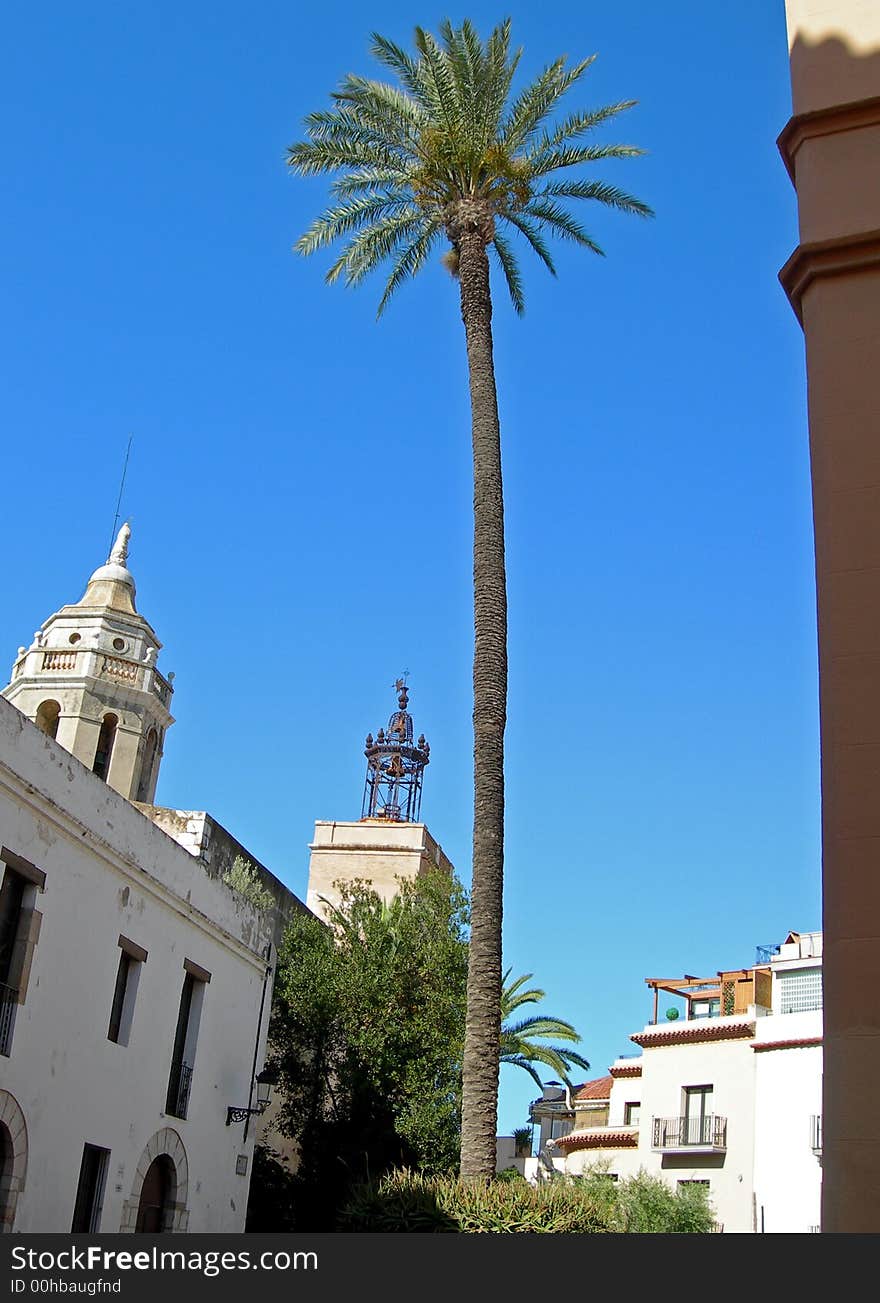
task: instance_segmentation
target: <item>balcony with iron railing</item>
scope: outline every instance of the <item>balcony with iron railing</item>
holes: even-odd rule
[[[689,1117],[653,1118],[652,1149],[663,1153],[713,1153],[726,1152],[727,1118],[716,1115]]]
[[[192,1067],[184,1062],[175,1060],[172,1064],[166,1102],[166,1113],[185,1120],[187,1115],[192,1076]]]
[[[15,1012],[18,996],[18,990],[5,984],[0,983],[0,1054],[6,1056],[10,1055]]]

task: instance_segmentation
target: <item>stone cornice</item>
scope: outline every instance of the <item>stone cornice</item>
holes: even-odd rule
[[[779,273],[779,279],[799,320],[803,326],[802,305],[803,295],[812,282],[818,278],[848,274],[865,270],[880,269],[880,229],[798,245]]]
[[[788,122],[777,139],[777,145],[791,180],[796,186],[795,173],[795,162],[797,151],[805,140],[836,133],[873,126],[880,124],[880,96],[829,107],[794,116]]]

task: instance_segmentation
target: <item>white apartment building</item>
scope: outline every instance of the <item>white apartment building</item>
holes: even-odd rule
[[[545,1167],[562,1156],[566,1173],[580,1175],[598,1163],[616,1180],[643,1170],[663,1176],[668,1182],[705,1184],[721,1229],[728,1232],[800,1233],[819,1230],[821,1181],[822,1002],[822,933],[790,934],[749,969],[723,971],[710,978],[645,979],[654,996],[653,1020],[631,1038],[640,1048],[640,1055],[617,1058],[606,1076],[573,1092],[570,1112],[558,1110],[557,1130],[572,1129],[547,1141],[543,1148]],[[661,992],[668,1006],[663,1018],[658,1017]]]
[[[134,581],[127,566],[128,530],[125,526],[107,564],[94,573],[81,600],[52,615],[16,658],[11,681],[0,700],[0,1230],[17,1232],[241,1232],[245,1223],[260,1070],[263,1066],[276,943],[286,915],[301,904],[260,864],[251,870],[263,894],[231,889],[224,876],[242,847],[204,813],[158,810],[152,805],[173,688],[155,666],[160,643],[136,608]]]

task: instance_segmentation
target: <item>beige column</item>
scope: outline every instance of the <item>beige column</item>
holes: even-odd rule
[[[824,971],[823,1232],[880,1232],[880,1117],[875,1086],[880,1077],[880,0],[786,0],[794,114],[779,138],[780,149],[798,194],[799,245],[779,275],[805,333],[816,559],[821,729]]]

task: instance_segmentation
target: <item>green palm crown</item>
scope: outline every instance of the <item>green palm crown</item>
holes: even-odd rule
[[[334,174],[332,203],[293,247],[306,256],[342,238],[344,247],[326,276],[354,286],[386,259],[392,265],[379,307],[380,314],[397,288],[421,269],[434,246],[445,237],[450,246],[445,259],[452,272],[457,271],[458,232],[463,223],[477,226],[501,267],[516,311],[524,308],[521,274],[509,235],[523,238],[553,274],[555,270],[546,237],[561,237],[599,253],[603,252],[570,211],[570,200],[590,200],[642,216],[652,215],[649,207],[623,190],[595,179],[550,179],[557,173],[604,160],[631,157],[644,152],[631,145],[586,143],[585,138],[604,122],[636,103],[630,100],[552,120],[561,99],[584,76],[595,55],[568,67],[565,56],[551,63],[535,81],[513,96],[511,90],[521,51],[510,51],[510,19],[500,24],[484,44],[468,20],[456,29],[446,20],[439,26],[440,41],[418,26],[415,30],[416,58],[377,33],[372,36],[371,54],[397,77],[397,85],[348,74],[332,97],[335,106],[305,118],[308,139],[289,148],[288,165],[301,175]]]
[[[502,1024],[501,1031],[501,1061],[525,1069],[541,1089],[543,1082],[534,1064],[543,1064],[570,1087],[570,1070],[574,1067],[589,1071],[589,1061],[567,1045],[545,1044],[541,1041],[550,1037],[577,1044],[581,1039],[573,1025],[552,1015],[534,1016],[513,1022],[510,1016],[523,1005],[537,1003],[544,998],[545,992],[539,988],[522,989],[532,978],[533,974],[525,974],[511,982],[509,969],[504,973],[501,1003]]]

